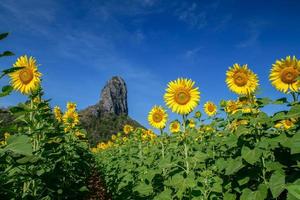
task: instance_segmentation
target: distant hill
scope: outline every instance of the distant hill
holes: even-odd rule
[[[109,139],[112,134],[116,134],[121,131],[122,131],[125,124],[129,124],[135,127],[142,127],[138,122],[132,119],[128,116],[127,89],[125,81],[120,77],[115,76],[110,79],[104,87],[101,92],[100,101],[96,104],[80,111],[79,110],[80,121],[82,126],[86,129],[88,137],[90,144],[94,145],[101,141],[105,141]],[[13,117],[6,108],[0,108],[0,139],[4,133],[4,127],[9,128],[9,127],[13,128],[14,124],[13,122],[14,118]]]
[[[142,127],[139,123],[128,116],[127,91],[126,83],[121,77],[115,76],[109,80],[101,91],[100,100],[97,104],[94,105],[82,110],[79,112],[81,124],[87,131],[89,140],[91,144],[96,144],[98,141],[107,140],[111,137],[112,134],[115,134],[122,130],[124,125],[128,124],[132,125],[136,127]]]

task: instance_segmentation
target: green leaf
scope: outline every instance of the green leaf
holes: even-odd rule
[[[195,174],[192,172],[191,171],[185,179],[185,182],[188,187],[191,188],[198,186],[197,185],[197,183],[195,179]]]
[[[0,57],[9,56],[11,56],[15,55],[15,54],[9,51],[4,51],[1,55],[0,53]]]
[[[221,183],[215,182],[217,183],[214,183],[211,189],[211,191],[217,192],[218,193],[222,193],[222,187]]]
[[[195,154],[194,158],[198,161],[203,162],[204,162],[207,157],[207,154],[204,153],[200,151],[197,151]]]
[[[254,191],[251,190],[247,188],[248,189],[244,189],[240,198],[240,200],[248,200],[252,199],[259,200],[265,200],[267,196],[267,186],[266,186],[263,184],[261,184],[258,188],[258,190]]]
[[[236,133],[238,136],[243,135],[249,134],[250,133],[249,128],[248,129],[245,125],[241,125],[237,127],[239,128],[236,129]]]
[[[294,105],[287,114],[286,117],[289,118],[295,118],[300,117],[300,105]]]
[[[224,142],[226,145],[227,146],[230,148],[238,146],[237,145],[238,138],[235,134],[231,134],[231,135],[225,138],[224,141]]]
[[[275,171],[272,175],[269,181],[269,186],[272,194],[274,198],[277,198],[282,192],[285,188],[285,176],[282,172],[278,171]]]
[[[282,111],[280,112],[275,113],[273,117],[272,116],[272,121],[277,121],[282,120],[286,118],[286,116],[285,112]]]
[[[1,33],[0,36],[0,40],[2,40],[7,37],[9,33]]]
[[[172,194],[172,190],[171,190],[167,188],[167,189],[162,192],[155,197],[154,200],[168,200],[172,199],[172,195],[170,194]]]
[[[289,146],[290,146],[291,152],[291,154],[295,154],[300,153],[300,134],[295,134],[291,139],[292,142],[291,142]]]
[[[236,195],[228,192],[226,194],[225,192],[223,199],[226,200],[236,200]]]
[[[271,122],[271,120],[269,116],[265,113],[264,112],[260,112],[256,118],[255,119],[256,123],[262,123],[266,124]]]
[[[230,159],[229,158],[228,163],[225,173],[227,175],[231,175],[238,171],[239,170],[244,166],[242,162],[242,158],[240,157],[239,157],[235,159]]]
[[[24,135],[13,135],[9,137],[7,141],[7,145],[4,149],[4,151],[11,151],[18,154],[25,155],[32,155],[32,146],[30,142],[30,138],[28,136]]]
[[[10,112],[14,114],[24,112],[25,110],[25,108],[20,106],[16,106],[9,108]]]
[[[291,195],[297,199],[300,199],[300,185],[296,185],[295,184],[287,186],[288,194],[289,195]]]
[[[260,159],[261,153],[260,151],[259,151],[255,148],[252,150],[246,146],[243,146],[242,149],[241,154],[242,158],[250,164],[252,165]]]
[[[17,160],[16,162],[20,164],[24,164],[30,162],[30,163],[34,163],[38,161],[39,159],[40,161],[40,158],[34,155],[30,156],[26,156]]]
[[[2,71],[2,76],[1,74],[0,79],[6,75],[14,72],[24,68],[25,67],[13,67]]]
[[[144,183],[142,183],[138,184],[136,187],[135,186],[133,190],[137,192],[143,196],[147,196],[151,194],[153,191],[153,190],[152,186]]]
[[[260,106],[264,106],[269,104],[273,101],[271,99],[267,98],[257,98],[257,101],[256,101]]]
[[[239,185],[241,186],[249,182],[250,178],[249,177],[245,177],[239,180],[238,181]]]
[[[13,91],[13,87],[11,85],[7,85],[2,87],[2,92],[0,93],[0,97],[3,97],[8,95]]]
[[[163,169],[164,168],[168,168],[171,164],[170,160],[167,156],[166,158],[160,159],[159,163],[159,167]]]
[[[82,186],[79,190],[81,192],[88,192],[89,190],[86,186]]]
[[[285,98],[280,98],[274,101],[273,100],[273,104],[284,104],[288,102],[287,99],[288,98],[283,97]]]

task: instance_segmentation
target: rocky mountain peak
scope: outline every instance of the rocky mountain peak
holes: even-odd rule
[[[142,127],[139,123],[132,119],[128,116],[127,93],[127,89],[125,81],[121,77],[115,76],[109,80],[101,91],[100,100],[97,104],[88,107],[80,111],[80,119],[82,126],[87,130],[89,140],[91,144],[95,144],[99,141],[107,140],[110,139],[111,135],[122,131],[125,124],[129,124],[135,127]]]
[[[120,77],[116,76],[114,76],[108,81],[104,87],[101,92],[101,98],[99,104],[99,115],[107,114],[126,115],[127,117],[128,113],[127,94],[127,89],[125,81]]]

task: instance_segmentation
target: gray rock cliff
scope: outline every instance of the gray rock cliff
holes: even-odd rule
[[[120,132],[125,124],[129,124],[136,127],[142,127],[139,123],[131,119],[128,115],[127,93],[127,89],[125,81],[121,77],[115,76],[108,81],[101,91],[100,99],[98,103],[94,105],[88,107],[84,109],[79,112],[80,116],[81,125],[86,129],[90,143],[93,145],[100,141],[107,140],[112,136],[110,135]]]
[[[127,89],[125,81],[120,77],[116,76],[111,79],[110,79],[102,90],[101,95],[101,99],[99,103],[99,114],[102,115],[109,114],[124,115],[128,115],[127,94]]]

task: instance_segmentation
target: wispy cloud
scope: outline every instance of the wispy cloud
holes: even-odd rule
[[[127,1],[122,3],[107,1],[103,3],[96,1],[92,1],[84,5],[85,15],[79,18],[69,18],[75,11],[71,9],[80,9],[77,7],[66,10],[61,1],[17,0],[3,0],[0,5],[0,17],[5,20],[5,14],[11,16],[7,22],[13,24],[18,24],[18,26],[11,26],[21,33],[24,38],[29,38],[33,35],[42,34],[43,40],[48,42],[45,53],[51,54],[51,58],[55,58],[56,62],[51,60],[52,64],[57,66],[51,70],[58,70],[62,67],[65,69],[60,72],[61,77],[65,70],[70,72],[68,76],[73,77],[77,76],[76,73],[91,72],[96,72],[104,79],[114,75],[119,75],[123,76],[131,87],[132,95],[139,94],[140,101],[142,102],[144,98],[150,98],[146,91],[159,87],[160,82],[159,77],[152,73],[151,68],[143,65],[137,64],[135,60],[129,60],[124,58],[118,49],[119,46],[130,45],[140,45],[148,38],[142,28],[136,25],[133,29],[128,29],[119,18],[120,15],[132,16],[133,15],[146,15],[152,12],[152,7],[156,5],[157,0],[135,0],[131,2]],[[59,81],[67,81],[65,80],[56,80],[55,83],[61,84],[59,91],[63,91],[61,88],[65,88],[69,95],[74,95],[75,92],[72,84],[74,81],[70,78],[67,83],[63,84]],[[48,88],[49,93],[58,92],[56,86],[51,83],[51,88]],[[59,94],[55,94],[55,98],[65,99],[66,92]],[[49,72],[47,79],[48,83],[53,78]],[[64,61],[65,66],[60,66],[59,61]],[[84,69],[76,69],[76,66],[84,66]],[[84,79],[87,75],[82,74],[79,78]],[[84,86],[78,86],[79,89]]]
[[[212,29],[215,31],[221,31],[226,28],[228,24],[232,21],[233,17],[232,14],[227,14],[223,16],[222,16],[220,20],[216,23],[216,26]]]
[[[9,23],[13,23],[18,24],[19,29],[23,31],[25,30],[34,33],[43,34],[47,35],[48,33],[46,27],[52,25],[56,18],[56,12],[59,8],[57,3],[54,1],[45,1],[33,0],[29,1],[17,0],[2,0],[0,6],[0,13],[1,19],[1,23],[5,23],[8,21],[6,15],[11,16]]]
[[[201,47],[195,47],[197,48],[190,49],[185,52],[184,55],[185,58],[190,60],[191,59],[195,59],[195,58],[199,53],[199,51],[203,48]]]
[[[237,48],[245,48],[253,46],[259,44],[259,39],[261,35],[265,25],[267,25],[267,22],[263,21],[259,20],[261,21],[253,21],[247,22],[246,28],[247,27],[246,31],[247,37],[236,45]]]
[[[175,16],[177,16],[179,20],[184,22],[190,26],[194,28],[200,29],[205,28],[213,21],[214,21],[215,15],[215,14],[219,8],[221,3],[219,0],[214,0],[207,4],[203,4],[203,3],[198,1],[190,2],[183,1],[181,4],[178,4],[174,7],[176,7],[175,12]],[[225,23],[224,19],[221,19],[221,23],[225,24]]]
[[[184,22],[193,27],[202,28],[206,26],[207,24],[207,14],[205,10],[200,9],[197,3],[193,2],[192,4],[188,5],[184,5],[181,7],[177,9],[175,14],[178,16],[179,20],[183,21]]]

